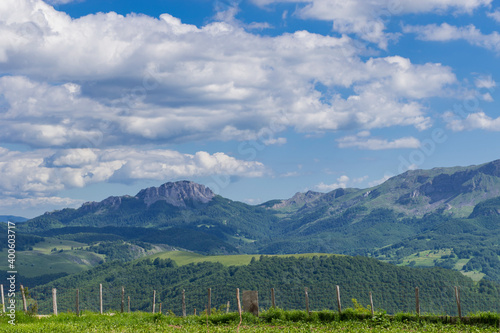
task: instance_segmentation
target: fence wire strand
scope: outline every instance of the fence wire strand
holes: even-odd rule
[[[189,288],[162,286],[124,287],[124,312],[128,311],[128,297],[130,297],[130,312],[139,311],[152,312],[153,294],[156,289],[156,312],[159,312],[159,304],[162,303],[162,312],[174,314],[178,316],[182,316],[182,290],[185,289],[186,312],[191,315],[196,308],[198,315],[208,307],[208,288],[211,288],[211,307],[225,312],[229,301],[229,312],[237,311],[236,288],[243,290],[257,290],[260,311],[266,310],[272,307],[271,288],[274,288],[276,306],[285,310],[306,310],[305,288],[308,287],[309,306],[311,311],[331,310],[338,311],[336,285],[318,283],[312,286],[294,284],[247,286],[241,286],[230,284],[215,286],[201,286]],[[500,312],[500,295],[498,290],[479,293],[476,285],[457,285],[444,281],[432,287],[419,288],[419,296],[421,313],[429,313],[441,315],[458,316],[458,309],[455,294],[455,286],[459,289],[462,315],[479,312]],[[408,283],[403,282],[398,285],[377,285],[378,292],[373,292],[374,311],[385,311],[390,314],[402,312],[416,312],[416,304],[415,287]],[[369,285],[351,284],[339,284],[342,309],[354,308],[356,303],[365,308],[370,304],[369,295],[375,288]],[[28,309],[36,303],[38,314],[53,314],[52,288],[44,286],[29,289],[27,301]],[[79,311],[100,312],[99,284],[89,287],[79,288]],[[104,312],[121,312],[122,285],[103,285],[102,298]],[[76,288],[57,288],[57,303],[58,313],[69,312],[76,312]],[[17,310],[22,311],[23,307],[21,293],[17,292]]]

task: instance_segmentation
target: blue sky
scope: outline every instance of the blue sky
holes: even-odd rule
[[[408,169],[480,164],[500,158],[500,116],[498,91],[500,44],[500,0],[429,0],[416,2],[405,0],[243,0],[239,1],[187,0],[52,0],[2,0],[0,10],[0,213],[30,217],[62,207],[77,207],[86,201],[99,201],[111,195],[136,194],[140,189],[186,178],[203,184],[227,198],[255,204],[309,190],[327,192],[339,187],[368,188]]]

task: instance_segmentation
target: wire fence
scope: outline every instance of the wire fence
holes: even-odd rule
[[[331,310],[338,311],[338,296],[343,310],[360,306],[369,308],[371,292],[374,311],[385,311],[389,314],[405,312],[417,312],[417,299],[415,286],[403,282],[397,285],[379,283],[375,285],[349,284],[339,285],[339,295],[335,285],[330,285],[318,283],[311,286],[285,284],[277,286],[269,285],[252,286],[248,288],[231,284],[215,286],[199,286],[186,288],[162,286],[145,286],[95,285],[79,288],[56,288],[57,313],[68,312],[85,311],[100,312],[102,307],[102,312],[120,312],[123,305],[124,311],[141,311],[152,312],[155,303],[155,312],[167,313],[183,316],[183,303],[188,315],[204,311],[209,307],[227,311],[229,301],[229,312],[237,311],[236,290],[258,290],[258,301],[260,311],[271,308],[273,304],[271,288],[274,290],[274,302],[277,307],[286,310],[306,310],[306,287],[307,292],[309,311]],[[418,297],[420,312],[439,315],[458,316],[459,304],[463,316],[478,312],[500,312],[500,290],[482,290],[474,283],[458,285],[444,281],[429,287],[419,288]],[[52,314],[54,310],[53,288],[45,286],[27,290],[26,305],[29,311],[36,307],[37,314]],[[16,305],[18,310],[23,310],[22,296],[20,290],[16,294]],[[210,299],[207,293],[210,288]]]

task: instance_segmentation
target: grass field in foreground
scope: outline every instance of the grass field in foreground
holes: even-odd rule
[[[236,332],[239,322],[238,313],[219,314],[208,317],[202,316],[191,316],[184,318],[159,314],[141,313],[137,312],[129,314],[101,315],[90,313],[84,313],[80,318],[73,314],[63,314],[41,318],[31,317],[18,312],[15,326],[8,324],[6,315],[0,316],[0,332],[49,332],[53,333],[84,332],[122,332],[126,333],[157,332]],[[371,332],[442,332],[447,333],[470,332],[482,332],[489,333],[498,332],[498,328],[494,325],[484,325],[445,324],[420,320],[413,320],[405,321],[403,316],[398,320],[389,320],[384,315],[362,320],[357,319],[345,320],[330,320],[333,314],[326,312],[322,312],[326,318],[321,318],[318,313],[308,317],[304,311],[294,311],[286,312],[278,310],[273,313],[269,311],[257,318],[250,314],[244,314],[239,332]],[[284,313],[287,319],[282,319]]]
[[[230,255],[210,256],[206,256],[192,252],[178,251],[171,251],[167,252],[163,252],[139,259],[137,260],[152,259],[158,258],[163,259],[170,259],[176,262],[180,266],[192,263],[207,262],[218,262],[226,266],[239,265],[248,265],[252,259],[259,260],[260,255]],[[311,253],[305,254],[274,255],[271,255],[278,257],[294,257],[298,258],[302,257],[325,256],[331,256],[335,254]]]

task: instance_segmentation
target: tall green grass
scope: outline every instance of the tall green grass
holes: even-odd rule
[[[241,332],[399,332],[448,332],[452,333],[465,332],[498,332],[500,314],[487,312],[474,314],[460,320],[455,317],[428,315],[417,316],[411,313],[402,313],[392,316],[387,315],[383,312],[376,312],[374,316],[363,311],[355,309],[347,309],[340,313],[327,310],[308,313],[300,310],[290,311],[274,308],[261,312],[259,318],[247,313],[242,314]],[[28,315],[21,312],[16,312],[16,326],[8,324],[9,317],[0,314],[0,332],[48,332],[52,333],[67,332],[212,332],[236,332],[240,320],[239,313],[227,313],[223,311],[214,309],[213,314],[209,316],[204,312],[197,316],[180,317],[158,313],[154,314],[141,312],[125,313],[106,313],[102,315],[90,312],[84,312],[79,316],[73,313],[62,313],[57,316],[49,316],[40,318],[34,315]]]

